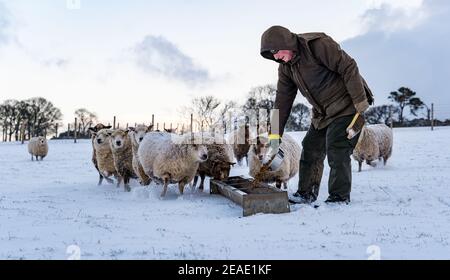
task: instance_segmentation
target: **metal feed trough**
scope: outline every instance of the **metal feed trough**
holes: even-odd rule
[[[271,186],[265,183],[258,183],[255,187],[252,179],[250,179],[239,176],[240,177],[230,177],[223,181],[215,180],[211,180],[210,185],[210,194],[220,194],[228,198],[234,202],[242,206],[243,210],[243,217],[259,213],[274,214],[286,213],[290,212],[290,209],[287,192]]]

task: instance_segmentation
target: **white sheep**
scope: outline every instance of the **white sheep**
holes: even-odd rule
[[[153,125],[148,127],[144,125],[139,125],[135,128],[129,128],[129,136],[131,141],[133,157],[132,161],[132,165],[135,173],[138,177],[141,185],[146,186],[151,183],[151,178],[146,175],[138,159],[138,149],[140,144],[148,132],[152,131]]]
[[[31,160],[34,161],[34,156],[38,162],[40,156],[41,160],[41,161],[47,156],[49,148],[48,147],[47,139],[45,137],[39,136],[41,137],[35,137],[31,139],[30,140],[28,144],[28,151],[31,155]]]
[[[372,125],[364,126],[360,134],[358,142],[353,152],[353,158],[358,162],[359,166],[358,171],[361,172],[363,160],[369,165],[374,166],[373,161],[383,159],[385,165],[392,154],[393,142],[393,133],[391,128],[384,124],[376,124]]]
[[[270,156],[268,155],[269,149],[269,143],[267,135],[259,137],[259,141],[250,147],[249,156],[249,172],[250,176],[257,178],[263,182],[270,183],[275,182],[277,187],[281,188],[282,184],[287,190],[287,182],[299,172],[299,163],[301,155],[301,148],[293,138],[285,134],[282,139],[280,147],[284,152],[284,158],[277,170],[270,170],[260,173],[263,164]]]
[[[196,174],[200,162],[206,161],[208,156],[206,146],[199,144],[191,144],[191,135],[181,136],[167,133],[155,132],[151,132],[146,134],[138,149],[138,158],[146,174],[154,180],[163,184],[164,188],[161,197],[165,196],[169,182],[171,184],[178,183],[180,194],[183,194],[185,185],[191,182]]]
[[[99,173],[106,178],[113,176],[118,178],[118,174],[115,167],[114,162],[112,151],[110,144],[110,138],[113,130],[107,129],[102,129],[94,134],[94,138],[93,140],[96,156]]]
[[[128,135],[128,130],[116,129],[118,130],[113,131],[109,137],[114,163],[115,168],[119,176],[119,178],[117,186],[120,186],[121,181],[123,181],[125,190],[128,192],[132,190],[129,185],[130,178],[137,178],[135,174],[133,169],[132,162],[133,157],[131,140]]]

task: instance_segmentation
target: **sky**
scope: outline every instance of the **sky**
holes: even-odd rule
[[[442,112],[450,105],[450,97],[439,93],[444,87],[436,82],[436,77],[445,78],[449,71],[443,60],[450,62],[448,52],[437,55],[448,46],[448,39],[442,38],[448,29],[447,4],[445,0],[395,0],[251,1],[220,1],[68,0],[0,0],[0,102],[9,98],[20,99],[42,96],[50,100],[63,111],[65,123],[72,121],[75,109],[84,108],[98,113],[100,121],[110,122],[115,115],[120,123],[149,122],[153,113],[157,122],[177,123],[187,121],[182,109],[196,96],[213,95],[224,101],[243,102],[249,90],[254,86],[277,83],[277,65],[272,61],[264,60],[259,53],[261,34],[272,25],[282,25],[297,33],[320,31],[329,34],[357,59],[361,72],[374,90],[378,105],[388,103],[387,94],[403,85],[412,87],[429,102],[440,102]],[[305,102],[299,95],[298,101]],[[424,39],[415,36],[426,35]]]

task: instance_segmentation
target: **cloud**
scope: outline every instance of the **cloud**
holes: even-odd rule
[[[395,7],[384,2],[380,7],[367,10],[362,17],[362,20],[368,32],[380,31],[390,33],[395,31],[412,29],[420,24],[427,19],[429,12],[426,6],[413,7]]]
[[[385,26],[381,28],[372,28],[365,34],[343,42],[342,47],[357,60],[360,70],[375,93],[377,105],[388,103],[387,95],[391,91],[397,90],[401,86],[408,86],[417,92],[419,96],[428,104],[435,102],[439,118],[450,118],[450,96],[446,82],[450,76],[450,29],[450,1],[444,0],[425,0],[417,13],[420,18],[420,13],[426,13],[426,18],[422,19],[413,26],[398,28],[398,24],[393,20],[395,14],[387,6],[378,11],[375,17],[373,12],[369,12],[364,16],[370,16],[374,26]],[[389,22],[394,26],[390,31]]]
[[[135,55],[136,63],[140,68],[150,73],[155,73],[160,74],[170,79],[175,79],[190,85],[198,85],[210,81],[210,74],[207,70],[199,66],[195,65],[192,58],[185,54],[174,44],[162,36],[154,36],[150,35],[145,37],[143,41],[137,44],[133,49]]]
[[[69,60],[68,59],[60,58],[49,58],[51,59],[44,60],[42,63],[44,66],[49,67],[65,68],[68,66],[69,62]]]

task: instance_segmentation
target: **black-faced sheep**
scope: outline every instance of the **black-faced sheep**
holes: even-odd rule
[[[232,146],[225,143],[216,143],[215,139],[210,135],[203,135],[203,141],[207,148],[208,152],[208,159],[204,162],[200,163],[197,174],[194,179],[193,187],[195,188],[199,177],[201,178],[199,189],[202,190],[204,189],[204,181],[206,176],[216,179],[221,180],[227,179],[229,176],[231,167],[235,164],[233,161],[233,153]]]
[[[45,137],[39,136],[41,137],[35,137],[31,139],[30,140],[28,144],[28,151],[31,155],[31,160],[33,161],[35,157],[38,162],[40,157],[42,161],[47,155],[48,153],[48,145],[47,140]]]
[[[191,135],[180,136],[172,134],[156,132],[151,132],[146,134],[138,149],[138,158],[146,174],[154,180],[163,184],[164,188],[161,197],[165,196],[169,182],[171,184],[178,183],[180,194],[183,194],[185,185],[191,182],[196,174],[200,162],[206,161],[208,156],[207,149],[204,145],[191,144]]]
[[[109,178],[104,178],[104,177],[100,172],[98,166],[96,155],[96,152],[94,144],[94,140],[96,133],[102,129],[109,129],[112,127],[110,126],[106,126],[100,123],[93,127],[90,127],[89,130],[90,131],[92,136],[91,139],[93,150],[92,157],[92,161],[95,167],[99,174],[99,180],[98,185],[101,185],[103,181],[103,179],[106,179],[109,183],[113,184],[113,180]]]
[[[130,178],[137,178],[134,172],[132,164],[133,157],[132,150],[132,146],[131,141],[128,135],[128,130],[117,129],[111,133],[109,140],[110,140],[110,144],[114,161],[114,165],[116,170],[119,177],[117,185],[119,188],[121,181],[123,181],[125,190],[129,192],[131,189],[129,185]]]
[[[353,158],[357,161],[359,166],[358,171],[361,172],[362,168],[362,164],[365,160],[368,165],[374,166],[373,161],[383,159],[385,165],[392,154],[393,142],[393,133],[391,128],[384,124],[377,124],[373,125],[370,125],[363,127],[357,144],[354,150],[353,154]]]
[[[268,170],[264,172],[260,172],[263,166],[263,162],[268,161],[269,153],[269,141],[267,136],[260,136],[259,141],[251,146],[249,153],[249,173],[251,177],[258,178],[261,182],[271,183],[275,182],[277,187],[281,188],[282,184],[286,189],[288,180],[295,176],[299,170],[299,163],[301,155],[301,148],[293,138],[285,134],[282,139],[280,149],[284,151],[284,158],[279,167],[275,170]]]
[[[133,157],[132,161],[132,165],[135,173],[138,177],[141,185],[148,186],[151,182],[151,178],[146,175],[138,159],[138,149],[140,144],[144,138],[147,133],[152,131],[153,126],[148,127],[144,125],[140,125],[135,128],[129,128],[129,136],[131,141]]]
[[[108,129],[100,129],[95,135],[94,140],[93,138],[95,153],[96,151],[96,157],[98,169],[100,174],[106,178],[112,176],[119,177],[117,172],[114,164],[114,160],[110,143],[110,139],[112,131]]]

